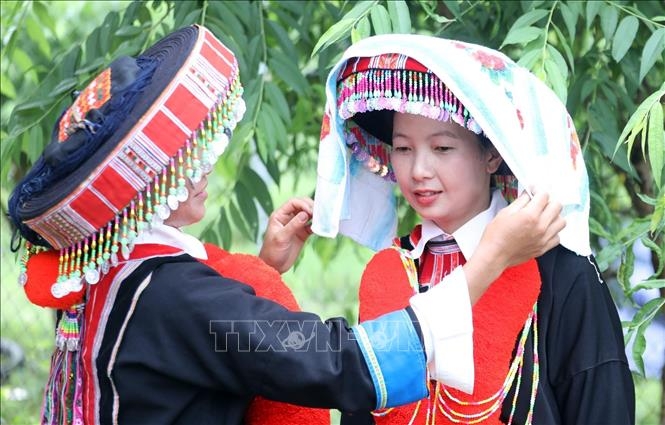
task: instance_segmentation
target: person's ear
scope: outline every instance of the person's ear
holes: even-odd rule
[[[486,153],[487,165],[487,173],[492,174],[496,172],[503,161],[502,157],[501,157],[496,148],[492,146],[488,149]]]

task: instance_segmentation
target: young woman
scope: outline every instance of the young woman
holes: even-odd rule
[[[563,105],[542,82],[499,52],[473,44],[416,35],[370,37],[350,47],[329,76],[327,112],[321,142],[313,231],[330,237],[338,231],[376,249],[392,246],[377,253],[365,268],[359,294],[360,321],[377,317],[419,293],[433,293],[457,277],[477,250],[479,237],[493,218],[506,212],[507,200],[517,195],[517,181],[537,192],[546,189],[563,203],[567,227],[561,234],[561,245],[504,271],[473,306],[473,351],[455,363],[475,374],[473,383],[440,380],[432,373],[428,382],[429,396],[407,406],[366,412],[347,412],[342,423],[432,424],[448,423],[625,424],[634,422],[634,387],[625,355],[620,322],[614,304],[590,253],[588,237],[588,188],[585,168],[573,125]],[[409,234],[396,239],[392,182],[396,182],[403,197],[422,220]],[[439,323],[452,323],[469,315],[466,304],[442,309]],[[508,237],[515,238],[529,230],[520,229]]]

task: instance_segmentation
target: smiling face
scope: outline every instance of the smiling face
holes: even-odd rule
[[[448,233],[452,233],[473,217],[488,208],[490,200],[490,176],[501,165],[501,158],[493,147],[483,148],[477,135],[452,122],[442,122],[416,115],[401,113],[396,113],[394,118],[391,160],[397,182],[405,198],[422,218],[431,220]]]
[[[185,202],[181,202],[176,210],[172,212],[168,219],[164,221],[164,224],[178,228],[188,225],[194,224],[202,220],[206,212],[205,202],[207,198],[207,193],[206,188],[208,183],[206,174],[198,183],[194,184],[188,179],[186,179],[186,187],[189,192],[189,197]]]

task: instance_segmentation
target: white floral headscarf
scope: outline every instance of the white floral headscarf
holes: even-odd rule
[[[589,213],[589,195],[588,178],[574,124],[565,107],[552,90],[530,72],[496,50],[473,44],[421,35],[380,35],[365,39],[351,46],[329,74],[326,85],[326,101],[317,169],[318,173],[312,230],[319,235],[332,238],[341,233],[374,250],[388,247],[396,235],[397,219],[393,183],[379,157],[356,155],[353,130],[344,120],[338,107],[338,83],[341,73],[350,58],[371,57],[391,53],[404,55],[417,61],[438,77],[462,104],[482,131],[492,142],[518,181],[521,188],[531,188],[537,191],[546,191],[564,206],[563,213],[567,226],[560,234],[561,244],[580,255],[590,255],[588,219]]]

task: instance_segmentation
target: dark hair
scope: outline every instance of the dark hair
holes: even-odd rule
[[[489,138],[483,133],[477,135],[480,146],[485,151],[492,148],[496,149],[493,144]],[[494,174],[497,175],[514,175],[510,169],[503,159],[497,170]]]

